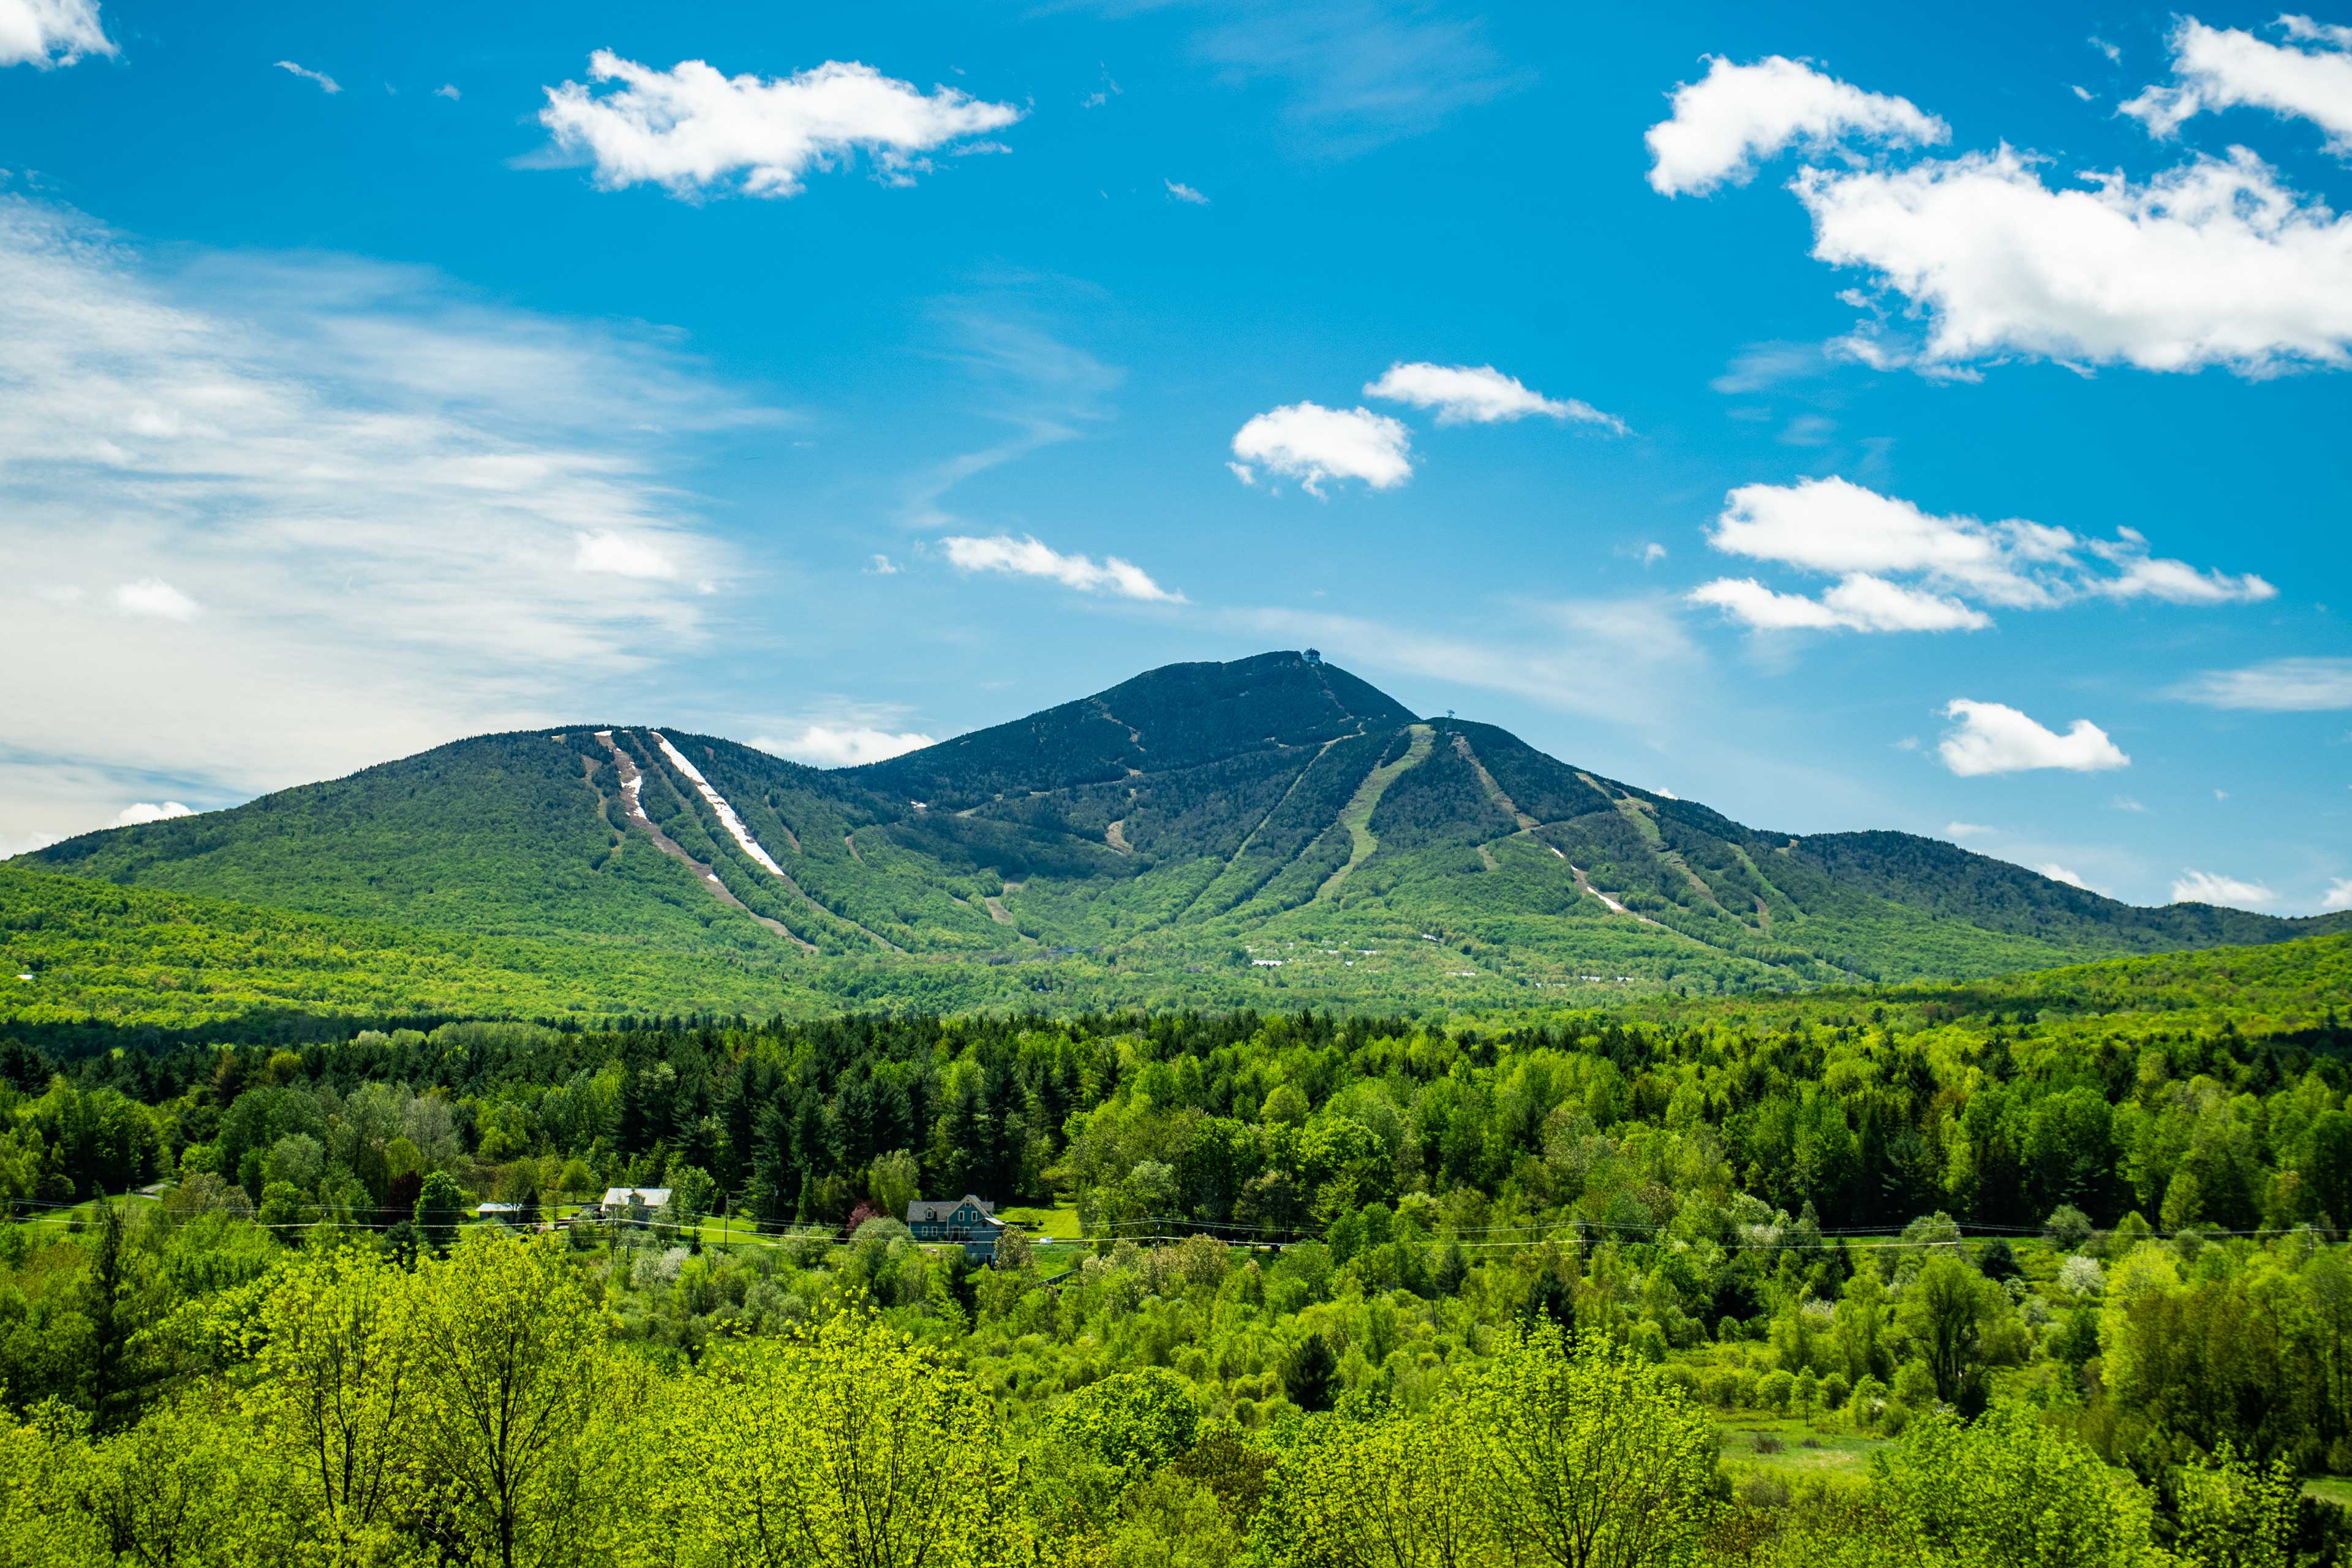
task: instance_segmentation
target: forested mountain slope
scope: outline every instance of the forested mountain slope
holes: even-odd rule
[[[1168,1000],[1490,1001],[1499,990],[1727,990],[2011,972],[2114,954],[2283,939],[2347,927],[2352,914],[2294,921],[2193,905],[2138,910],[1950,846],[1890,832],[1795,837],[1749,829],[1700,805],[1638,790],[1548,756],[1492,725],[1416,717],[1347,672],[1294,652],[1167,667],[1080,700],[861,769],[814,770],[722,739],[671,730],[585,725],[477,738],[213,814],[89,835],[35,858],[57,872],[277,909],[478,937],[588,942],[774,974],[778,997],[809,991],[862,1003],[958,1006],[1006,994],[1006,963],[1076,967],[1134,996]]]

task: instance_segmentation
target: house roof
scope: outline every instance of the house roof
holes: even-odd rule
[[[665,1187],[613,1187],[606,1190],[601,1201],[604,1206],[625,1207],[634,1194],[646,1208],[656,1208],[669,1202],[672,1189]]]
[[[950,1217],[957,1209],[968,1205],[976,1211],[984,1222],[992,1225],[1002,1224],[993,1218],[994,1204],[969,1194],[961,1199],[948,1200],[917,1200],[909,1204],[906,1217],[907,1223],[941,1223]]]

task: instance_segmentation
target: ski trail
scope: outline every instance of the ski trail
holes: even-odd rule
[[[1434,731],[1429,724],[1416,723],[1408,727],[1408,751],[1392,763],[1375,764],[1339,815],[1339,822],[1350,835],[1351,850],[1349,861],[1330,874],[1314,895],[1314,902],[1335,898],[1354,869],[1378,850],[1378,840],[1368,825],[1390,784],[1401,774],[1421,764],[1433,751]]]
[[[902,953],[907,951],[886,937],[848,916],[835,911],[813,897],[760,846],[732,807],[688,760],[658,731],[647,731],[669,763],[692,782],[745,853],[760,864],[816,913],[851,927],[889,951]]]
[[[1630,916],[1642,923],[1661,927],[1661,922],[1631,910],[1622,903],[1591,886],[1583,870],[1571,864],[1570,868],[1580,890],[1591,894],[1601,901],[1611,912]]]
[[[692,782],[743,851],[778,879],[786,877],[782,868],[756,840],[733,807],[707,780],[695,765],[658,731],[649,731],[667,758]]]
[[[658,828],[644,811],[641,798],[644,777],[625,751],[619,747],[611,731],[600,731],[594,736],[605,745],[620,779],[628,821],[647,835],[659,851],[690,868],[714,899],[742,911],[759,923],[813,955],[819,950],[776,920],[751,910],[719,879],[712,868],[704,865]]]

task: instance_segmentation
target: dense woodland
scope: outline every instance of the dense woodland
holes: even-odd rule
[[[470,1021],[304,1044],[0,1041],[0,1382],[10,1411],[7,1529],[26,1561],[139,1561],[1453,1563],[2346,1561],[2338,1478],[2352,1471],[2352,1032],[2336,1022],[2352,943],[2324,941],[2121,963],[1986,984],[1452,1022],[1289,1014],[614,1019],[594,1029]],[[1066,1236],[1011,1242],[992,1269],[916,1245],[895,1217],[909,1198],[971,1191]],[[672,1205],[610,1225],[527,1234],[607,1184],[668,1185]],[[518,1204],[513,1226],[466,1218],[486,1198]]]

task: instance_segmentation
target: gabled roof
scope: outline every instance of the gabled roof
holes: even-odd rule
[[[909,1204],[906,1217],[907,1223],[942,1223],[958,1209],[968,1205],[976,1211],[987,1224],[999,1224],[992,1218],[995,1204],[969,1194],[961,1199],[948,1200],[916,1200]]]
[[[665,1187],[613,1187],[607,1189],[601,1201],[604,1205],[610,1207],[625,1207],[634,1194],[646,1208],[656,1208],[669,1202],[672,1189]]]

